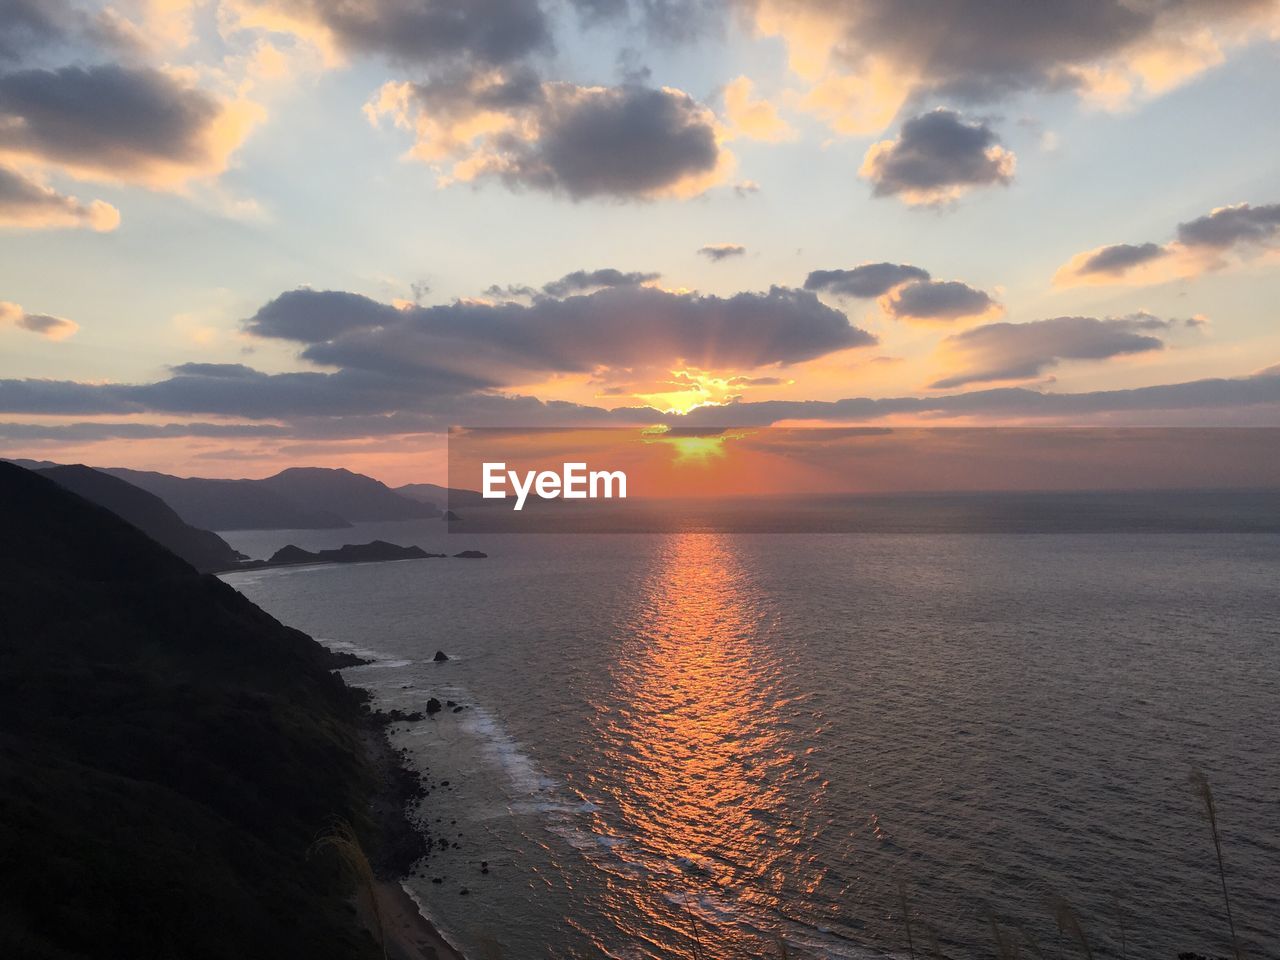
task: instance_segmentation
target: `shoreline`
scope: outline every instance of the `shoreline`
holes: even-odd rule
[[[418,904],[404,888],[401,881],[378,881],[375,889],[381,915],[385,949],[389,960],[466,960],[463,956],[440,932],[422,912]]]
[[[422,798],[422,788],[418,774],[407,767],[386,736],[390,719],[373,711],[366,714],[361,737],[366,756],[377,780],[377,786],[370,803],[369,815],[375,830],[376,846],[371,857],[375,883],[372,893],[377,900],[384,949],[391,960],[465,960],[464,956],[441,932],[402,884],[415,863],[427,852],[428,842],[426,831],[414,823],[408,812],[409,806]],[[378,923],[368,909],[357,909],[362,923],[378,941]],[[364,689],[348,684],[351,689],[367,696]]]

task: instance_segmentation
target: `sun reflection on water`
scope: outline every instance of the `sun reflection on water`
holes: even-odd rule
[[[618,916],[643,914],[647,930],[663,929],[671,939],[653,946],[656,955],[696,955],[695,938],[704,956],[757,955],[775,934],[785,901],[821,883],[822,869],[797,861],[806,827],[788,793],[809,776],[784,739],[779,666],[767,642],[773,614],[769,603],[744,572],[730,538],[703,534],[673,535],[657,554],[614,670],[615,690],[609,706],[600,705],[597,722],[608,767],[594,787],[609,793],[629,837],[612,852],[635,869],[609,889]]]

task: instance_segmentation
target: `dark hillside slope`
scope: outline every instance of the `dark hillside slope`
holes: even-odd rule
[[[245,558],[215,533],[189,525],[160,498],[122,479],[82,465],[69,465],[42,469],[38,472],[78,495],[109,510],[139,529],[157,542],[201,571],[226,570]]]
[[[30,958],[355,958],[381,955],[354,921],[336,863],[307,855],[311,841],[333,815],[362,823],[372,776],[357,741],[357,699],[332,672],[329,654],[303,634],[280,624],[213,576],[202,575],[114,515],[29,471],[0,462],[0,824],[0,956]]]
[[[103,472],[116,476],[161,498],[188,523],[207,530],[288,529],[333,529],[351,526],[342,516],[329,512],[310,510],[254,480],[234,480],[178,477],[150,471],[140,471],[123,468],[98,468]]]

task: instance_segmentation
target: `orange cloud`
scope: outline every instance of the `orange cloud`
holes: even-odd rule
[[[773,142],[789,139],[795,136],[795,132],[780,115],[776,106],[766,99],[752,99],[753,83],[747,76],[739,76],[727,85],[724,92],[725,118],[729,136]]]
[[[86,203],[73,196],[63,194],[46,185],[7,168],[0,166],[0,227],[23,229],[83,228],[106,233],[117,228],[120,221],[119,211],[110,204],[97,200]]]
[[[65,339],[73,335],[79,328],[77,324],[70,320],[50,315],[29,313],[16,303],[0,300],[0,324],[11,325],[56,341]]]

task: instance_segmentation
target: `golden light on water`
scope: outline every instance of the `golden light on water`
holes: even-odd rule
[[[625,899],[617,913],[642,912],[651,926],[673,930],[677,939],[699,923],[719,918],[718,936],[734,939],[734,924],[723,920],[749,904],[755,917],[781,908],[783,883],[815,884],[818,878],[793,860],[804,830],[786,796],[786,783],[801,766],[780,735],[779,707],[786,703],[778,687],[779,671],[763,642],[771,612],[737,560],[731,538],[699,533],[671,536],[659,550],[629,630],[636,639],[616,665],[613,702],[622,705],[598,717],[605,755],[614,774],[607,786],[630,835],[643,847],[631,853],[660,875],[650,884],[620,884],[611,895]],[[759,948],[761,930],[741,931],[743,943]]]

